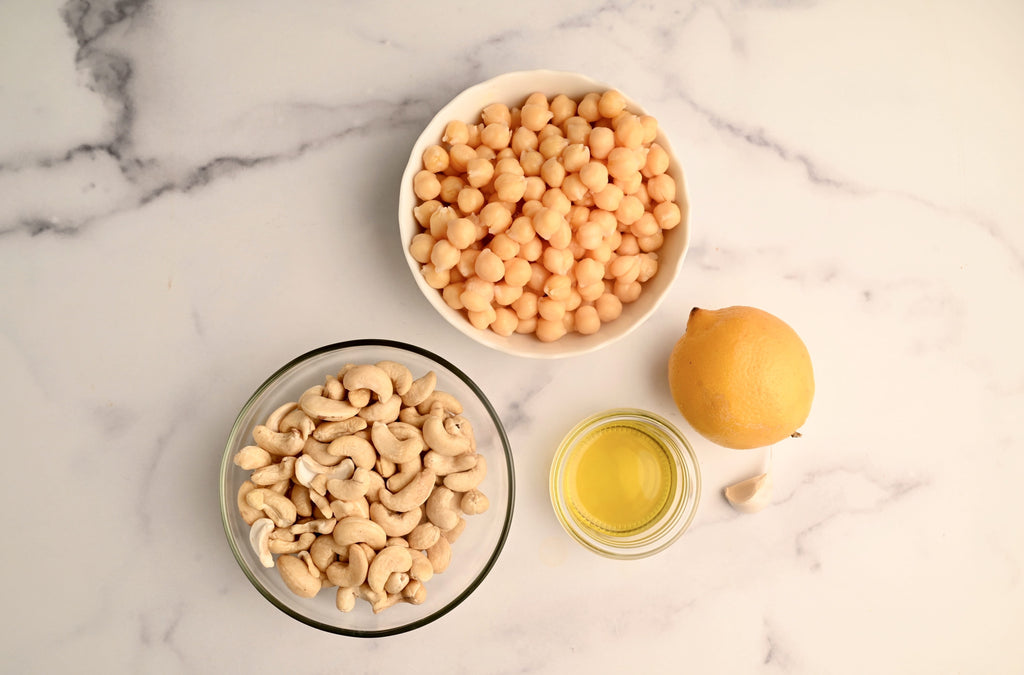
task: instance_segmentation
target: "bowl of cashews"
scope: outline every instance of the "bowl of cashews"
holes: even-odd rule
[[[357,340],[320,347],[291,361],[269,377],[244,404],[231,430],[221,463],[220,498],[223,527],[235,559],[255,589],[281,611],[299,621],[324,631],[356,637],[379,637],[406,632],[425,625],[455,609],[484,581],[500,554],[509,532],[514,504],[514,468],[508,439],[496,411],[473,380],[452,363],[420,347],[387,340]]]
[[[577,73],[537,70],[507,73],[468,88],[445,105],[424,129],[413,147],[402,178],[399,202],[400,234],[406,260],[417,286],[442,317],[468,337],[505,353],[534,358],[558,358],[591,352],[631,334],[655,311],[677,277],[689,244],[689,205],[682,168],[656,118],[620,90]]]

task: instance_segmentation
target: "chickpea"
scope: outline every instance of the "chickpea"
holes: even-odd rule
[[[430,259],[431,252],[435,243],[435,239],[427,232],[420,232],[414,236],[410,244],[409,251],[414,260],[422,264],[427,263]]]
[[[515,258],[518,254],[520,247],[519,243],[514,241],[504,233],[499,233],[493,237],[491,241],[488,245],[488,249],[494,252],[495,255],[504,262]]]
[[[483,311],[484,306],[489,306],[494,297],[494,284],[475,277],[466,278],[464,290],[460,298],[467,309],[474,311]]]
[[[447,176],[441,182],[441,187],[439,196],[442,201],[449,204],[457,202],[459,192],[468,184],[459,176]]]
[[[614,135],[618,146],[630,148],[638,148],[642,145],[644,134],[644,129],[638,117],[627,113],[620,117],[619,123],[615,126]]]
[[[532,274],[532,267],[528,261],[519,257],[514,257],[504,262],[505,269],[504,274],[504,281],[511,286],[523,288],[529,281]]]
[[[540,168],[540,176],[549,187],[560,187],[566,175],[566,170],[557,157],[552,157],[545,160]]]
[[[527,178],[527,182],[523,197],[524,200],[534,200],[539,201],[548,186],[540,176],[531,176]]]
[[[644,135],[642,141],[643,145],[649,145],[653,143],[658,135],[659,127],[657,119],[650,115],[641,115],[639,120],[644,131]]]
[[[615,178],[626,178],[631,174],[638,171],[640,167],[636,155],[631,149],[622,147],[616,147],[609,152],[607,160],[607,166],[609,175]]]
[[[589,123],[581,117],[571,117],[562,124],[565,137],[570,144],[583,144],[587,146],[591,132],[591,127]]]
[[[583,183],[578,173],[567,174],[560,187],[563,193],[573,206],[573,208],[577,208],[579,203],[588,192],[588,188]]]
[[[676,185],[674,179],[665,173],[652,177],[648,180],[647,189],[651,199],[657,202],[669,202],[674,201],[676,192]]]
[[[575,312],[575,328],[577,332],[583,335],[590,335],[596,333],[600,328],[601,322],[597,312],[593,305],[581,305]]]
[[[500,122],[494,122],[486,125],[480,133],[480,142],[496,151],[508,147],[511,140],[511,131],[508,125]]]
[[[649,178],[663,174],[667,171],[670,161],[668,154],[663,147],[656,143],[652,143],[648,150],[646,160],[642,170],[643,175]]]
[[[564,303],[545,296],[538,299],[538,313],[541,318],[553,321],[561,319],[566,311],[566,307]]]
[[[519,201],[522,198],[526,188],[526,178],[521,175],[517,175],[513,173],[503,173],[494,179],[494,183],[495,195],[502,201],[514,203]]]
[[[513,133],[510,145],[513,152],[520,157],[525,150],[536,150],[539,144],[539,140],[537,136],[536,132],[520,125]]]
[[[457,212],[451,206],[446,206],[438,209],[431,215],[429,225],[429,233],[436,239],[441,239],[446,236],[447,226],[450,222],[458,217]]]
[[[605,272],[605,265],[591,258],[584,258],[576,261],[573,267],[576,281],[581,286],[597,283],[603,279]]]
[[[594,159],[606,159],[611,151],[615,146],[614,132],[610,129],[606,127],[594,127],[590,133],[588,141],[591,157]]]
[[[437,270],[432,264],[428,262],[421,267],[421,274],[428,285],[434,289],[441,290],[451,282],[451,275],[449,270]]]
[[[551,274],[545,279],[542,290],[546,296],[562,302],[566,302],[570,298],[572,286],[572,280],[565,274]]]
[[[467,144],[469,137],[468,127],[465,122],[458,120],[452,120],[446,125],[442,141],[452,146],[462,144]]]
[[[449,150],[450,161],[449,164],[449,169],[459,173],[465,172],[469,161],[477,157],[474,147],[467,144],[457,144],[451,146]]]
[[[561,156],[561,161],[566,171],[570,173],[577,172],[590,161],[590,148],[581,143],[570,143],[564,149]]]
[[[644,208],[639,199],[632,195],[625,195],[616,210],[615,215],[618,221],[626,225],[631,225],[639,220],[644,213]]]
[[[458,218],[447,224],[446,237],[455,248],[460,250],[468,248],[476,239],[477,229],[476,224],[466,218]]]
[[[494,123],[503,124],[506,126],[511,126],[511,111],[507,105],[500,103],[492,103],[483,108],[481,112],[481,119],[485,125]]]
[[[656,254],[648,252],[640,256],[640,272],[637,280],[643,284],[656,274],[658,269],[658,258]]]
[[[510,147],[506,147],[496,152],[491,151],[494,155],[495,161],[503,159],[516,159],[516,154]]]
[[[440,173],[446,171],[449,165],[449,156],[446,150],[439,145],[434,145],[427,147],[424,151],[422,157],[422,162],[424,169],[433,173]]]
[[[549,239],[560,227],[564,221],[564,217],[556,210],[542,206],[532,218],[532,225],[537,235],[545,239]]]
[[[541,209],[545,208],[539,199],[535,200],[524,201],[520,207],[520,211],[523,215],[532,219]],[[543,197],[542,193],[541,197]]]
[[[495,317],[490,325],[490,329],[500,336],[507,337],[513,334],[518,324],[518,319],[513,311],[504,306],[494,309]]]
[[[645,212],[636,221],[632,223],[629,232],[638,238],[649,236],[657,232],[661,229],[652,213]]]
[[[619,254],[618,249],[620,248],[623,236],[626,234],[617,229],[605,237],[604,242],[608,244],[612,250]]]
[[[440,192],[440,181],[434,173],[428,170],[424,169],[418,172],[414,177],[413,185],[416,196],[422,200],[431,200],[437,197]]]
[[[595,205],[600,209],[611,212],[615,212],[624,196],[624,192],[619,186],[609,183],[603,189],[593,192],[594,200]]]
[[[494,235],[505,231],[510,227],[512,220],[512,205],[499,201],[490,201],[481,208],[479,215],[479,223],[486,229],[487,233]]]
[[[538,133],[538,138],[541,143],[546,139],[552,137],[564,138],[564,135],[559,127],[551,124],[547,124]]]
[[[587,256],[602,263],[606,263],[610,261],[613,255],[613,250],[609,243],[605,242],[602,242],[595,248],[588,252]]]
[[[536,337],[543,342],[553,342],[559,339],[565,335],[567,331],[561,319],[555,321],[547,320],[542,317],[537,320],[535,333]]]
[[[506,306],[510,305],[521,297],[524,291],[523,286],[514,286],[502,281],[496,283],[494,289],[494,303],[501,306]]]
[[[519,162],[522,169],[523,175],[529,177],[542,176],[542,168],[545,160],[542,154],[536,150],[527,150],[520,154]]]
[[[568,145],[568,140],[561,136],[552,134],[546,138],[542,139],[537,150],[547,159],[559,156]]]
[[[663,230],[669,230],[679,225],[682,217],[680,208],[675,202],[662,202],[653,208],[653,215]]]
[[[575,239],[582,248],[589,250],[594,250],[603,242],[603,236],[600,225],[592,221],[588,221],[577,229],[575,235]]]
[[[535,293],[530,291],[524,291],[518,300],[513,302],[511,306],[516,313],[517,317],[522,321],[536,316],[537,312],[539,296]]]
[[[581,100],[577,107],[577,114],[588,122],[593,123],[600,119],[601,115],[599,111],[599,103],[601,95],[597,93],[588,93]]]
[[[531,265],[531,276],[526,285],[526,289],[530,290],[541,295],[545,292],[545,284],[551,274],[543,265],[538,262],[533,262]]]
[[[622,302],[615,294],[605,292],[594,302],[594,306],[602,323],[607,323],[616,319],[621,315],[622,307]]]
[[[481,209],[485,201],[483,194],[479,189],[468,186],[460,190],[457,199],[457,203],[460,210],[466,214],[475,213]]]
[[[642,174],[638,171],[635,171],[623,176],[613,178],[613,183],[620,187],[625,195],[634,195],[644,186]]]
[[[515,331],[518,334],[522,334],[531,335],[535,333],[537,324],[537,317],[535,315],[525,319],[520,318],[519,323]]]
[[[548,242],[552,249],[559,250],[568,248],[572,242],[573,238],[573,232],[571,226],[565,221],[559,228],[548,240]]]
[[[529,241],[521,244],[519,256],[525,260],[532,262],[539,260],[544,248],[542,240],[539,237],[535,236]]]
[[[574,203],[566,217],[567,220],[574,230],[589,220],[590,209]]]
[[[475,150],[476,158],[480,159],[484,159],[494,162],[497,157],[497,153],[492,149],[484,145],[480,145]]]
[[[547,190],[542,197],[541,201],[543,206],[556,211],[563,216],[567,216],[572,206],[571,202],[561,189],[553,187]]]
[[[552,246],[544,250],[541,257],[541,262],[545,269],[553,274],[566,275],[572,267],[574,260],[570,251]]]
[[[607,168],[602,162],[598,161],[592,160],[580,169],[579,176],[582,183],[592,192],[596,195],[607,187],[608,183],[608,172]]]
[[[651,235],[637,238],[640,250],[646,252],[651,252],[656,251],[661,248],[664,242],[664,236],[660,230]]]
[[[494,165],[490,160],[478,157],[476,157],[467,161],[466,178],[468,185],[474,188],[480,188],[486,185],[492,180],[494,173]]]
[[[489,305],[480,311],[472,310],[467,310],[467,316],[471,324],[479,330],[483,330],[491,326],[496,319],[496,310]]]
[[[473,276],[474,272],[476,258],[479,257],[480,249],[470,248],[462,251],[456,268],[461,275],[465,278]]]
[[[430,217],[436,210],[442,206],[440,201],[435,199],[426,201],[413,208],[413,213],[415,218],[421,227],[428,227]]]
[[[495,176],[508,173],[520,176],[525,176],[525,170],[517,157],[512,156],[510,157],[502,157],[495,162],[494,173]]]
[[[446,239],[438,239],[431,250],[430,261],[437,271],[445,271],[455,267],[459,261],[460,255],[460,250],[454,246],[451,242]]]
[[[504,262],[493,250],[487,248],[482,250],[475,260],[474,269],[476,276],[485,281],[494,283],[501,280],[504,276]]]
[[[525,103],[521,110],[521,123],[523,127],[535,132],[539,131],[547,125],[553,118],[553,114],[549,109],[546,103],[542,105],[533,103]]]
[[[615,90],[608,90],[601,95],[598,106],[599,113],[604,117],[610,119],[614,118],[625,110],[626,102],[624,96],[619,92]]]
[[[605,286],[603,281],[578,286],[578,292],[583,302],[593,303],[594,302],[605,293]]]
[[[620,255],[608,265],[608,270],[617,281],[628,282],[635,281],[639,275],[640,264],[638,255]]]
[[[551,123],[557,125],[561,126],[563,122],[572,117],[576,114],[576,102],[564,94],[559,94],[552,98],[549,107],[552,114]]]
[[[619,298],[623,304],[627,304],[633,302],[638,299],[642,291],[642,287],[639,281],[634,280],[629,282],[618,280],[614,282],[613,289],[614,296]]]
[[[465,285],[463,281],[449,283],[442,290],[442,297],[448,306],[455,310],[463,310],[464,306],[460,298],[461,293],[464,291]]]
[[[507,230],[508,236],[519,244],[523,244],[534,238],[535,232],[531,218],[520,216],[514,219]]]
[[[636,236],[631,233],[628,232],[624,233],[620,233],[618,245],[613,247],[614,250],[618,256],[626,256],[637,255],[640,251],[638,240]]]

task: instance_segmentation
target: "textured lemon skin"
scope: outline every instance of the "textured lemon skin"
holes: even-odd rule
[[[816,388],[809,351],[796,332],[778,317],[757,308],[735,306],[717,310],[692,309],[685,332],[673,349],[669,360],[668,373],[671,392],[677,406],[690,425],[704,437],[721,446],[737,449],[748,449],[769,446],[790,436],[807,420]]]

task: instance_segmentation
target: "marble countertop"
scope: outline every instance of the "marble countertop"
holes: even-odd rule
[[[895,673],[1021,673],[1024,669],[1024,532],[1021,515],[1024,306],[1024,5],[1014,1],[969,3],[744,1],[462,4],[7,0],[0,5],[0,361],[3,404],[6,615],[0,658],[9,672],[378,672],[408,661],[423,673],[506,672]],[[242,403],[266,376],[299,353],[334,342],[368,336],[413,342],[457,363],[480,384],[504,420],[515,454],[518,496],[511,534],[495,569],[473,596],[446,617],[412,633],[373,641],[333,636],[295,622],[265,601],[242,575],[226,543],[218,511],[217,470],[228,431]],[[555,362],[505,356],[472,342],[438,317],[410,279],[396,234],[397,184],[410,147],[427,120],[460,89],[503,72],[535,68],[579,71],[623,89],[658,117],[682,158],[692,204],[692,243],[682,272],[663,305],[643,327],[603,351]],[[722,486],[761,471],[766,451],[728,451],[697,437],[670,402],[664,364],[691,308],[739,304],[769,309],[799,330],[814,359],[818,394],[802,437],[774,447],[775,503],[757,515],[738,515],[721,497]],[[641,406],[666,416],[692,438],[706,488],[694,524],[672,548],[642,562],[613,562],[586,552],[560,529],[547,498],[546,477],[556,442],[582,416],[613,406]]]

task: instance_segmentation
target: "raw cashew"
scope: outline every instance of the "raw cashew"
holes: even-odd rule
[[[303,551],[307,551],[317,537],[314,533],[305,533],[300,535],[298,539],[290,542],[277,539],[270,539],[268,543],[270,552],[274,554],[294,554]]]
[[[418,605],[425,602],[427,593],[425,585],[420,581],[413,579],[408,582],[401,593],[403,600],[414,605]]]
[[[419,429],[413,426],[400,422],[394,422],[387,424],[379,422],[374,422],[370,430],[372,443],[381,456],[397,464],[407,463],[420,454],[425,447],[424,439]]]
[[[394,474],[397,468],[394,462],[386,458],[378,456],[377,461],[375,465],[375,469],[383,478],[388,479]]]
[[[418,550],[425,550],[433,546],[441,535],[441,530],[434,524],[428,521],[419,524],[408,533],[407,540],[411,548]]]
[[[240,514],[245,522],[250,526],[265,515],[261,510],[250,506],[247,500],[247,495],[253,490],[257,488],[251,481],[247,480],[240,485],[236,499]]]
[[[424,422],[429,416],[429,414],[420,414],[415,407],[409,406],[411,407],[403,407],[399,414],[399,421],[408,424],[417,428],[422,428]]]
[[[330,501],[330,505],[333,513],[339,520],[349,516],[356,516],[364,518],[369,518],[369,504],[365,496],[358,499],[345,501],[339,500]]]
[[[385,545],[387,536],[382,527],[368,518],[351,516],[339,520],[333,532],[334,540],[339,547],[347,547],[352,544],[365,542],[374,550],[382,549]]]
[[[290,528],[290,532],[294,535],[300,535],[305,533],[328,534],[332,532],[337,522],[337,518],[330,518],[328,519],[312,519],[302,523],[293,524]]]
[[[254,484],[261,486],[275,485],[281,482],[290,480],[294,474],[294,468],[296,461],[295,457],[290,456],[282,458],[280,462],[257,469],[252,472],[250,479]]]
[[[416,406],[417,410],[422,414],[429,413],[434,413],[435,405],[439,405],[447,414],[456,415],[463,413],[463,406],[454,396],[447,392],[439,390],[434,390],[426,399]]]
[[[269,549],[269,541],[270,533],[274,530],[275,526],[272,520],[264,517],[258,519],[251,525],[249,536],[250,544],[253,550],[259,557],[261,563],[264,567],[269,568],[274,566],[274,561],[271,553]]]
[[[361,410],[361,409],[370,404],[372,393],[368,388],[352,390],[347,392],[347,397],[349,404]]]
[[[320,590],[322,585],[320,579],[312,575],[305,562],[293,555],[282,555],[277,560],[277,567],[282,579],[292,592],[303,598],[313,598]]]
[[[354,609],[357,596],[357,587],[339,587],[336,596],[336,606],[339,611],[347,613]]]
[[[342,383],[347,390],[368,389],[377,394],[378,401],[385,403],[392,397],[394,391],[391,379],[387,372],[375,365],[364,364],[354,366],[346,371],[342,379]]]
[[[431,579],[434,573],[434,568],[427,555],[417,548],[410,548],[410,555],[412,559],[412,563],[409,572],[411,579],[420,581],[425,583]]]
[[[316,426],[316,422],[301,409],[297,408],[285,416],[280,423],[280,431],[285,432],[289,432],[293,430],[298,430],[304,441],[308,438]]]
[[[311,501],[318,509],[324,518],[331,518],[337,515],[332,508],[330,503],[326,496],[313,490],[309,490],[309,496]]]
[[[401,593],[409,583],[410,579],[408,572],[399,572],[397,571],[390,574],[384,584],[384,588],[383,590],[389,594],[394,594]]]
[[[422,510],[420,506],[403,513],[395,513],[379,502],[370,505],[370,519],[380,525],[389,537],[401,537],[411,532],[420,522],[422,515]]]
[[[468,419],[460,415],[444,417],[444,428],[450,434],[458,436],[466,437],[470,439],[471,448],[475,451],[476,447],[475,437],[472,426]]]
[[[299,405],[305,413],[315,420],[334,421],[340,421],[353,417],[358,413],[359,409],[347,402],[335,400],[322,395],[323,387],[318,385],[307,390],[299,399]]]
[[[398,471],[389,477],[386,482],[387,489],[392,492],[396,492],[402,489],[417,476],[423,467],[423,461],[418,453],[412,460],[398,464]]]
[[[334,562],[338,553],[338,548],[332,535],[328,534],[324,534],[317,537],[311,545],[309,549],[309,553],[314,564],[323,573],[330,564]]]
[[[405,538],[400,536],[394,536],[388,538],[386,542],[386,546],[400,546],[405,548],[409,548],[409,545]]]
[[[449,544],[454,544],[464,531],[468,522],[463,517],[459,516],[457,524],[452,528],[441,533],[442,537],[448,540]]]
[[[299,406],[296,402],[289,402],[280,406],[270,414],[264,423],[264,425],[272,431],[276,432],[280,431],[280,423],[283,417]]]
[[[285,496],[267,488],[255,488],[246,494],[245,499],[249,506],[261,510],[279,527],[283,528],[288,527],[295,522],[297,515],[294,504]]]
[[[422,430],[424,441],[429,448],[444,456],[454,456],[472,451],[472,443],[469,437],[451,434],[445,429],[442,416],[432,414],[425,422]]]
[[[430,371],[421,377],[413,381],[409,389],[406,393],[401,395],[405,406],[417,406],[425,400],[434,392],[437,381],[437,377],[435,371]]]
[[[476,462],[474,467],[466,471],[448,474],[444,479],[444,485],[455,492],[465,492],[477,488],[486,476],[487,468],[486,460],[484,456],[479,454],[475,454]]]
[[[268,426],[258,425],[253,429],[253,438],[257,445],[273,455],[280,456],[293,456],[301,452],[305,441],[296,429],[288,432],[272,431]]]
[[[328,446],[327,452],[332,455],[340,457],[351,457],[357,468],[372,469],[376,462],[376,456],[374,445],[362,438],[352,435],[346,435],[333,440]]]
[[[330,582],[342,588],[359,586],[366,580],[369,564],[364,550],[357,544],[350,544],[347,549],[347,562],[336,561],[327,566],[325,573]]]
[[[323,395],[333,400],[340,400],[344,397],[346,392],[342,383],[336,376],[330,375],[325,376],[325,382],[323,391]]]
[[[322,576],[320,571],[312,561],[312,559],[308,551],[300,551],[295,555],[305,563],[310,574],[310,575],[319,579],[323,582]]]
[[[439,574],[445,571],[449,565],[451,560],[451,549],[450,542],[442,536],[433,546],[426,550],[426,555],[431,564],[435,574]]]
[[[397,420],[399,416],[402,403],[399,397],[393,396],[386,402],[377,402],[369,405],[361,409],[358,416],[370,422],[393,422]]]
[[[379,496],[381,491],[385,490],[385,480],[377,471],[369,471],[368,473],[369,485],[366,497],[369,502],[375,502],[379,501]]]
[[[411,482],[396,493],[392,493],[385,489],[379,491],[379,499],[382,504],[391,510],[403,513],[421,505],[427,501],[435,485],[435,474],[429,469],[424,469]]]
[[[293,484],[288,495],[290,499],[295,505],[298,517],[309,517],[313,515],[313,505],[308,488],[302,485],[297,484]]]
[[[392,382],[394,392],[400,397],[406,394],[412,386],[413,378],[411,371],[405,366],[394,361],[383,360],[374,364],[388,375]]]
[[[317,441],[315,438],[311,437],[306,440],[303,449],[303,454],[307,455],[322,465],[329,466],[336,465],[343,459],[339,456],[330,455],[327,451],[329,443]]]
[[[322,465],[308,455],[302,455],[295,464],[294,478],[299,484],[308,487],[312,487],[315,480],[319,477],[324,477],[323,481],[333,479],[344,480],[352,477],[356,467],[353,461],[347,457],[334,467]],[[324,494],[324,490],[316,489],[320,494]]]
[[[244,470],[253,470],[268,466],[273,463],[273,458],[271,454],[258,446],[249,445],[244,447],[233,456],[233,463],[240,468]]]
[[[442,531],[453,528],[458,522],[459,515],[458,510],[458,495],[449,488],[442,486],[437,486],[430,495],[426,502],[425,511],[429,521],[434,524]]]
[[[477,461],[477,455],[474,453],[465,453],[449,457],[432,450],[423,455],[423,465],[434,470],[437,475],[443,476],[468,470],[475,466]]]
[[[412,564],[412,559],[407,548],[396,546],[389,546],[378,552],[374,559],[370,564],[367,575],[367,582],[371,589],[378,592],[383,591],[386,581],[392,572],[408,572]]]
[[[338,499],[345,501],[351,501],[365,496],[370,487],[370,483],[369,470],[360,467],[356,469],[351,478],[345,479],[328,479],[326,483],[327,489],[331,495]]]
[[[477,515],[488,510],[489,506],[489,500],[484,493],[476,489],[470,489],[463,494],[460,503],[460,510],[467,515]]]
[[[330,422],[323,422],[316,427],[312,433],[313,438],[324,443],[329,443],[337,438],[341,436],[350,434],[364,429],[368,426],[367,421],[360,417],[352,417],[345,420]]]

